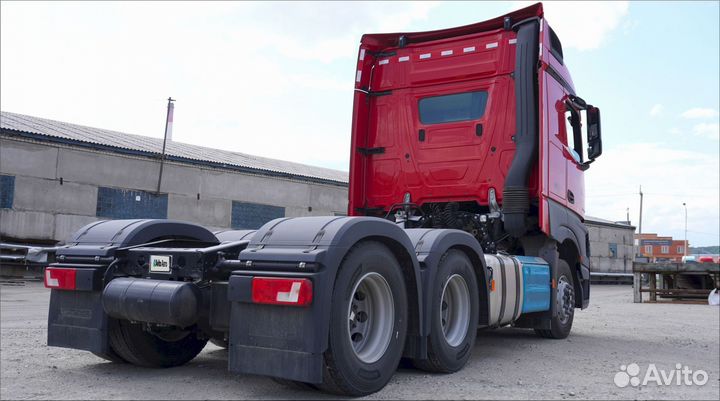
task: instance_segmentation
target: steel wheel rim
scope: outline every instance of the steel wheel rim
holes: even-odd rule
[[[563,274],[558,280],[557,293],[556,297],[557,305],[557,313],[561,324],[565,325],[573,314],[574,312],[574,289],[565,276]]]
[[[383,276],[378,273],[372,272],[364,275],[355,283],[348,307],[348,337],[354,354],[361,361],[368,364],[378,361],[385,353],[391,341],[394,323],[394,298],[389,285]]]
[[[466,282],[462,276],[455,274],[446,280],[443,290],[440,303],[440,316],[443,333],[445,339],[448,344],[453,347],[459,346],[464,340],[466,336],[470,320],[470,293]]]

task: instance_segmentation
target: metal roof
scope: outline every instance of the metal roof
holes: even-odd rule
[[[610,226],[612,227],[635,230],[636,227],[631,225],[624,222],[618,222],[591,216],[585,215],[585,222],[591,224]]]
[[[0,126],[4,133],[53,142],[59,142],[125,153],[132,153],[150,156],[161,156],[163,139],[130,134],[109,130],[79,125],[9,112],[0,111]],[[174,141],[168,141],[166,149],[167,160],[209,165],[213,167],[226,168],[254,173],[327,183],[337,185],[348,185],[348,173],[341,171],[250,155],[242,153],[193,145]]]

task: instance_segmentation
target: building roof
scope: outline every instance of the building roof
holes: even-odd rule
[[[586,215],[585,220],[586,224],[608,226],[617,228],[630,229],[634,231],[636,227],[631,225],[624,222],[616,222],[604,219]]]
[[[0,111],[0,127],[5,134],[27,137],[40,141],[57,142],[121,153],[126,153],[157,157],[162,154],[163,139],[149,137],[90,127],[9,112]],[[311,181],[344,186],[348,184],[348,173],[341,171],[250,155],[243,153],[211,148],[168,140],[166,148],[166,159],[175,161],[243,171],[252,173]]]

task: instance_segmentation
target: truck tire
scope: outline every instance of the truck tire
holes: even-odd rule
[[[558,267],[559,267],[556,293],[557,305],[557,314],[550,319],[551,325],[551,329],[535,329],[536,334],[541,337],[555,339],[563,339],[568,337],[572,328],[575,304],[574,283],[573,276],[569,266],[566,261],[559,259]]]
[[[376,392],[386,385],[396,370],[402,355],[407,331],[408,311],[406,288],[402,268],[391,251],[384,244],[374,241],[365,241],[355,245],[345,257],[339,269],[333,289],[330,322],[328,348],[324,355],[325,366],[322,385],[318,387],[325,391],[341,395],[362,396]]]
[[[428,359],[414,361],[416,367],[429,372],[447,373],[456,372],[465,366],[471,354],[476,337],[479,315],[479,298],[477,281],[472,263],[464,252],[451,249],[441,258],[435,282],[438,283],[433,290],[430,310],[431,328],[428,345]]]
[[[110,345],[120,357],[131,364],[147,367],[171,367],[183,365],[199,354],[208,341],[198,339],[194,333],[190,332],[168,337],[164,339],[143,330],[142,325],[124,320],[111,319],[109,330]]]

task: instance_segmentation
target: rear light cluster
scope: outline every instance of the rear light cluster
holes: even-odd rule
[[[76,268],[62,268],[48,267],[45,269],[44,280],[44,284],[46,288],[64,290],[76,290]]]
[[[306,306],[312,304],[313,292],[312,282],[308,279],[295,279],[283,278],[261,277],[254,277],[252,280],[252,299],[253,303],[264,304],[297,306]]]

